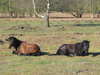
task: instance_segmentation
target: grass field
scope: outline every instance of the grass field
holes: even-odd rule
[[[0,22],[0,39],[4,40],[6,38],[11,35],[13,35],[22,40],[24,40],[31,43],[33,42],[38,44],[41,46],[41,50],[44,52],[46,52],[46,55],[42,56],[18,56],[11,54],[11,50],[8,49],[8,43],[4,44],[5,45],[0,45],[0,75],[100,75],[100,35],[100,22],[98,21],[66,21],[68,20],[50,21],[50,23],[51,27],[49,28],[47,27],[43,21],[44,20],[17,20],[1,19]],[[88,40],[92,43],[90,43],[90,47],[89,51],[92,53],[88,56],[83,56],[85,57],[79,56],[74,57],[60,56],[49,56],[49,54],[55,54],[58,48],[61,44],[68,43],[74,43],[82,41],[83,40]],[[23,29],[20,29],[20,26],[27,27]]]

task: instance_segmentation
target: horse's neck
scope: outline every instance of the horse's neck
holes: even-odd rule
[[[22,42],[21,40],[16,40],[15,43],[16,41],[16,46],[20,47],[20,46]]]

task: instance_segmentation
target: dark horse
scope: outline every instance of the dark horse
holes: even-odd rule
[[[57,55],[61,55],[74,56],[83,56],[88,55],[89,45],[90,42],[86,40],[83,40],[82,42],[74,44],[64,44],[60,46],[56,53]]]
[[[40,55],[41,51],[40,52],[40,47],[36,44],[31,44],[24,41],[22,41],[18,39],[15,37],[10,37],[5,40],[9,42],[10,42],[9,48],[11,49],[13,47],[15,50],[14,49],[12,53],[14,54],[21,55],[36,55],[36,56]]]

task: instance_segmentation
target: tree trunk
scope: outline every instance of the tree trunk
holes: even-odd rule
[[[72,10],[71,14],[75,17],[78,18],[82,18],[83,14],[84,13],[80,10],[81,11],[77,11],[73,12]]]
[[[36,10],[35,0],[33,0],[34,12],[35,16],[37,17],[44,18],[46,22],[46,24],[49,28],[50,27],[49,18],[49,14],[50,2],[51,1],[47,0],[47,10],[45,16],[41,15],[38,14]]]
[[[50,6],[50,2],[51,1],[47,0],[47,9],[46,18],[47,26],[50,27],[49,18],[49,12]]]
[[[45,22],[48,28],[49,26],[50,28],[49,17],[47,14],[45,17]]]

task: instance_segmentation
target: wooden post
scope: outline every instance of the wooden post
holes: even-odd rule
[[[91,0],[91,18],[94,18],[94,0]]]
[[[50,6],[50,2],[51,1],[47,0],[47,10],[46,19],[46,23],[48,27],[50,27],[49,18],[49,12]]]
[[[8,0],[8,9],[9,17],[11,17],[12,13],[11,15],[10,8],[10,0]]]
[[[49,19],[49,15],[47,13],[45,16],[45,22],[48,28],[49,26],[50,28]]]

